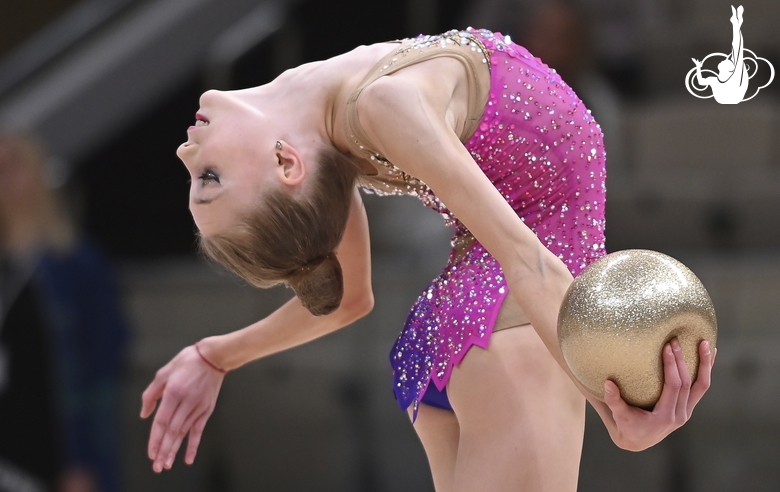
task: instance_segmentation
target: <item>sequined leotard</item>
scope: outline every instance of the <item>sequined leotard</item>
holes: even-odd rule
[[[605,155],[601,129],[582,102],[556,72],[499,33],[470,29],[403,41],[399,48],[379,62],[369,75],[377,71],[385,74],[434,56],[456,56],[465,64],[472,84],[476,81],[475,70],[490,70],[489,96],[480,118],[467,119],[468,134],[460,136],[475,161],[524,222],[554,254],[558,256],[575,276],[604,253]],[[423,182],[404,173],[371,148],[358,124],[356,102],[366,84],[360,84],[348,103],[346,129],[357,154],[361,153],[375,164],[377,175],[362,177],[361,184],[367,191],[382,194],[411,194],[419,197],[425,205],[439,212],[454,229],[453,250],[443,272],[425,289],[412,308],[405,325],[390,354],[394,377],[394,393],[403,410],[414,404],[415,413],[431,381],[440,391],[445,388],[454,366],[460,362],[472,345],[487,347],[500,308],[508,292],[500,265],[452,214]],[[475,67],[474,56],[482,63]]]

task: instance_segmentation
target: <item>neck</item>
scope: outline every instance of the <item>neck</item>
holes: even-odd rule
[[[277,139],[284,140],[301,149],[314,145],[318,147],[325,143],[332,143],[332,127],[330,123],[333,110],[333,102],[341,84],[341,79],[324,65],[325,61],[303,65],[285,72],[268,84],[246,90],[252,104],[265,113],[273,115],[274,125],[278,131]]]
[[[302,149],[312,145],[318,149],[323,143],[334,147],[341,152],[348,153],[350,148],[343,130],[346,103],[351,93],[373,65],[396,44],[380,43],[374,45],[364,46],[324,61],[309,63],[285,72],[268,84],[247,90],[252,96],[257,107],[274,115],[280,138]]]

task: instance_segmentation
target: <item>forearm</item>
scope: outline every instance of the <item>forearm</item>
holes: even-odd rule
[[[228,370],[234,369],[256,359],[300,345],[335,331],[368,314],[373,307],[373,296],[371,282],[370,244],[366,214],[359,191],[355,188],[349,217],[343,237],[337,251],[344,281],[344,291],[340,307],[330,315],[314,316],[295,297],[267,317],[243,329],[221,336],[210,337],[200,342],[199,346],[204,356],[219,367]]]
[[[611,411],[607,405],[588,392],[574,377],[565,361],[558,341],[557,326],[559,310],[567,290],[574,278],[564,264],[540,243],[533,262],[523,262],[521,266],[506,271],[510,292],[521,307],[550,353],[584,396],[598,413],[611,434],[615,427]],[[528,256],[528,251],[523,252]]]
[[[539,336],[555,359],[564,369],[568,370],[558,343],[557,328],[557,321],[559,309],[567,289],[573,280],[571,273],[561,261],[539,243],[536,251],[531,256],[527,250],[523,252],[525,258],[533,257],[533,261],[518,262],[515,266],[504,269],[506,275],[510,293],[521,307]]]
[[[339,309],[327,316],[314,316],[302,306],[299,299],[296,296],[267,317],[243,329],[223,335],[206,338],[199,343],[199,347],[206,358],[225,370],[232,370],[252,361],[308,342],[333,332],[353,322],[367,314],[372,309],[373,299],[365,298],[358,302],[344,303]]]
[[[615,444],[624,450],[641,451],[656,444],[690,418],[691,411],[709,386],[711,368],[713,360],[705,343],[699,346],[699,379],[692,387],[679,344],[669,344],[663,349],[664,390],[652,413],[630,406],[620,397],[620,390],[613,382],[605,383],[604,402],[590,393],[578,382],[569,369],[558,344],[557,321],[560,306],[567,290],[572,281],[572,277],[565,265],[539,243],[539,252],[530,255],[527,248],[524,253],[535,262],[517,260],[505,269],[510,290],[530,320],[534,328],[550,352],[578,389],[598,413]]]

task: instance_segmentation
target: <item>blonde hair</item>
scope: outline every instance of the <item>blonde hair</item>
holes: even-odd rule
[[[327,315],[339,307],[343,294],[343,279],[341,267],[334,251],[341,241],[346,225],[358,172],[357,166],[347,157],[334,149],[325,148],[318,157],[319,165],[313,177],[312,186],[305,199],[295,199],[281,190],[271,193],[263,202],[246,216],[241,225],[230,233],[208,237],[198,236],[201,252],[256,287],[265,288],[282,283],[292,288],[304,306],[314,315]]]

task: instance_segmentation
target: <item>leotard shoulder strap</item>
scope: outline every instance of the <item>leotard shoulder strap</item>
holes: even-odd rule
[[[490,88],[490,67],[486,48],[478,38],[467,31],[450,31],[445,34],[402,40],[400,47],[382,58],[368,73],[349,97],[347,103],[345,123],[345,132],[356,155],[387,166],[389,162],[382,157],[365,135],[358,116],[357,103],[364,89],[382,76],[389,75],[409,66],[432,58],[444,56],[453,57],[461,61],[466,68],[468,80],[468,103],[467,120],[462,133],[459,137],[464,143],[475,131],[483,112]]]

